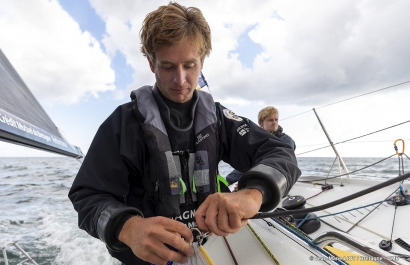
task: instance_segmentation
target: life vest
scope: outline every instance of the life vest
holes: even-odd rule
[[[176,135],[168,135],[166,127],[161,117],[157,103],[153,95],[152,86],[144,86],[132,92],[131,96],[133,103],[133,108],[134,112],[142,126],[147,147],[149,154],[149,173],[155,196],[155,211],[157,215],[169,217],[174,217],[180,215],[180,204],[194,204],[196,208],[205,200],[208,195],[216,192],[217,166],[219,162],[218,152],[219,152],[218,144],[216,107],[211,95],[205,92],[198,91],[198,100],[195,111],[194,128],[195,138],[190,140],[195,142],[195,152],[191,153],[186,150],[172,150],[170,142]],[[178,143],[173,143],[174,149],[178,149]],[[177,132],[172,132],[172,134],[177,134]]]

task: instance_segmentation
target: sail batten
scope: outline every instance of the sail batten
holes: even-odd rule
[[[81,149],[68,143],[60,133],[58,129],[54,123],[31,92],[4,54],[0,48],[0,140],[29,147],[73,157],[83,157]]]

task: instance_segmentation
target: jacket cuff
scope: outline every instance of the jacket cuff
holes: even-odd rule
[[[111,250],[116,251],[126,250],[129,247],[122,242],[118,240],[118,236],[125,222],[130,218],[134,216],[143,216],[142,212],[136,208],[124,206],[125,205],[115,205],[111,204],[106,207],[101,213],[97,223],[97,233],[99,237]]]
[[[272,210],[278,205],[282,197],[284,197],[286,192],[287,186],[287,180],[281,172],[274,168],[261,164],[259,164],[249,170],[242,175],[238,183],[238,190],[243,189],[247,189],[252,188],[257,189],[261,192],[263,197],[263,201],[261,206],[260,211],[264,212]]]

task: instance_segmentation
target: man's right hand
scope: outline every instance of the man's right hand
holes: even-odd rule
[[[121,241],[131,248],[134,254],[138,257],[148,262],[158,265],[166,265],[168,261],[183,263],[187,261],[187,256],[194,256],[194,249],[185,241],[192,242],[193,240],[193,236],[191,230],[183,223],[161,216],[156,217],[144,218],[139,216],[135,216],[126,221],[119,235],[119,240]],[[178,250],[183,253],[172,250],[163,244],[166,244]]]

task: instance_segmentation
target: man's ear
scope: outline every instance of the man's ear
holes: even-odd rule
[[[150,58],[148,57],[147,56],[148,63],[149,61],[150,68],[153,73],[155,73],[154,69],[154,65]]]
[[[264,128],[263,127],[263,123],[261,122],[259,122],[260,127]]]
[[[201,59],[201,71],[202,71],[204,63],[205,57],[204,55]]]

